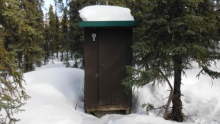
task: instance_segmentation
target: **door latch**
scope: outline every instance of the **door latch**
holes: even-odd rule
[[[96,38],[96,34],[94,33],[92,34],[93,40],[94,42]]]

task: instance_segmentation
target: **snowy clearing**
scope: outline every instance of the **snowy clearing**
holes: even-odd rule
[[[88,6],[80,10],[79,9],[80,16],[83,21],[134,21],[134,19],[132,15],[131,14],[131,10],[128,8],[121,7],[117,6],[113,6],[99,5],[95,5],[91,6]]]
[[[142,108],[142,104],[147,103],[152,103],[156,108],[166,104],[169,88],[166,84],[153,86],[150,84],[138,89],[134,89],[133,94],[133,104],[132,113],[129,115],[108,114],[101,118],[97,118],[91,115],[84,113],[83,93],[83,89],[80,90],[81,85],[83,84],[84,74],[83,70],[71,68],[67,68],[60,62],[55,62],[55,64],[51,64],[39,68],[35,71],[24,74],[24,79],[27,81],[25,86],[27,94],[31,96],[26,105],[21,108],[27,110],[15,116],[22,120],[17,124],[178,124],[177,122],[167,121],[162,118],[162,114],[157,115],[159,111],[150,111],[148,116],[146,113],[145,108]],[[204,75],[199,78],[195,77],[200,70],[196,68],[186,72],[188,77],[184,76],[182,88],[182,93],[185,95],[182,97],[183,105],[183,112],[190,118],[181,124],[220,124],[220,80],[211,80],[208,76]],[[213,66],[213,69],[220,71],[220,62],[218,62],[217,67]],[[80,100],[76,111],[75,107],[78,97],[80,94]]]

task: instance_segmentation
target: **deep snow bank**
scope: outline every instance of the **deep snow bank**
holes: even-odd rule
[[[198,124],[220,124],[220,79],[217,79],[213,80],[207,75],[201,75],[198,79],[197,75],[201,69],[199,69],[197,65],[193,64],[193,69],[189,70],[186,71],[186,76],[182,76],[182,83],[181,88],[183,96],[182,95],[183,110],[184,114],[190,118],[186,121],[189,123]],[[167,100],[167,97],[169,94],[168,90],[170,89],[168,85],[165,83],[162,85],[151,86],[151,84],[146,85],[141,88],[137,89],[134,90],[133,95],[133,102],[136,106],[133,107],[134,112],[141,113],[145,113],[145,111],[141,106],[142,104],[149,103],[153,104],[155,108],[157,108],[161,106],[166,104]],[[220,71],[220,63],[219,61],[216,66],[214,65],[210,68],[216,71]],[[155,111],[151,111],[150,113],[156,115],[160,112],[159,111],[153,112]],[[171,82],[173,82],[173,79],[170,79]],[[160,116],[162,117],[163,111]]]
[[[162,114],[158,116],[158,111],[151,111],[147,116],[145,108],[141,108],[142,104],[149,103],[154,104],[155,107],[159,107],[165,104],[167,100],[168,93],[169,88],[166,84],[153,86],[150,84],[144,86],[138,89],[134,89],[133,94],[133,105],[132,114],[128,115],[106,115],[101,118],[97,118],[91,115],[84,113],[83,92],[80,88],[83,83],[84,75],[84,71],[79,69],[66,68],[60,63],[56,63],[56,64],[44,66],[36,71],[24,74],[24,78],[26,81],[27,85],[25,86],[27,94],[31,96],[26,105],[21,108],[27,110],[15,116],[22,120],[17,124],[123,124],[178,124],[177,122],[167,121],[162,118]],[[186,71],[187,76],[183,77],[182,93],[184,96],[182,97],[183,105],[183,112],[190,118],[181,124],[220,124],[220,80],[211,80],[207,75],[203,75],[198,79],[196,76],[200,70],[195,64],[194,69]],[[217,67],[213,65],[212,69],[220,71],[220,62],[218,62]],[[75,111],[75,106],[79,95],[80,95],[79,105]]]
[[[27,84],[25,87],[27,94],[31,96],[31,99],[28,100],[26,105],[22,109],[27,110],[17,116],[22,119],[20,124],[73,124],[77,124],[81,123],[82,119],[83,105],[82,101],[83,97],[83,90],[80,91],[81,84],[83,84],[83,79],[84,71],[79,69],[57,68],[49,68],[31,72],[24,75],[24,78]],[[76,102],[78,98],[78,95],[80,95],[80,102],[77,111],[75,109]]]

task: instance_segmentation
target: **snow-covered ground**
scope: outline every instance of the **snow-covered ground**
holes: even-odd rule
[[[22,107],[25,111],[15,116],[22,120],[17,124],[179,124],[176,122],[169,121],[162,119],[162,114],[158,115],[159,110],[157,111],[150,111],[148,116],[145,110],[147,108],[142,108],[142,104],[153,103],[155,108],[162,106],[166,103],[168,94],[169,87],[164,83],[164,85],[157,85],[153,86],[150,84],[138,89],[134,89],[133,94],[133,104],[132,113],[129,115],[124,115],[110,114],[106,115],[101,118],[98,118],[88,114],[84,113],[83,92],[82,86],[84,77],[84,71],[79,69],[70,68],[66,68],[61,62],[55,61],[55,63],[44,66],[35,71],[23,74],[26,82],[25,86],[27,94],[31,96],[26,105]],[[183,79],[182,92],[184,96],[182,97],[183,105],[183,111],[189,118],[182,124],[220,124],[220,80],[211,80],[208,76],[204,75],[199,78],[195,77],[200,70],[195,67],[194,69],[186,71],[187,75]],[[220,71],[220,62],[218,62],[217,67],[213,66],[213,69]],[[79,97],[79,103],[75,111],[76,102]]]

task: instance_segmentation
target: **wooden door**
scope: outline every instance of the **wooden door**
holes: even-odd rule
[[[128,41],[128,33],[127,28],[100,28],[98,31],[98,62],[98,68],[99,78],[98,82],[99,86],[98,90],[99,98],[99,105],[114,105],[127,104],[128,100],[128,96],[125,92],[125,87],[121,84],[123,79],[126,77],[126,65],[128,65],[128,47],[130,47]]]

